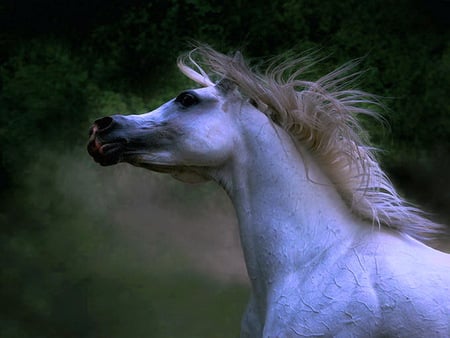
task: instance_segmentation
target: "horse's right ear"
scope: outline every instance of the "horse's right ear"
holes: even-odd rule
[[[237,88],[237,85],[232,81],[228,79],[224,78],[223,79],[219,81],[216,85],[217,89],[223,93],[225,94],[229,93],[233,91]]]

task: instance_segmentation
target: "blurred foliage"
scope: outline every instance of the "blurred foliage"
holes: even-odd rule
[[[3,169],[14,172],[34,159],[35,145],[53,144],[60,146],[65,146],[79,138],[82,125],[88,114],[87,89],[87,72],[82,69],[77,62],[64,47],[57,43],[47,43],[43,44],[37,41],[32,41],[19,47],[16,55],[12,57],[2,65],[1,70],[2,91],[0,97],[0,132],[2,163]]]
[[[91,163],[83,154],[88,128],[93,118],[118,113],[140,113],[152,109],[191,84],[177,72],[174,65],[176,56],[189,48],[187,41],[196,40],[206,42],[223,51],[242,49],[248,57],[272,56],[290,49],[295,51],[316,50],[329,57],[318,66],[321,72],[329,71],[351,59],[363,57],[361,67],[366,70],[361,83],[361,89],[383,96],[388,108],[385,116],[391,132],[383,132],[377,124],[366,122],[375,145],[387,151],[380,154],[383,164],[406,191],[416,192],[417,199],[444,212],[449,203],[450,141],[450,44],[448,2],[409,0],[328,1],[296,0],[263,2],[254,0],[209,1],[203,0],[157,1],[89,0],[61,2],[53,1],[6,0],[0,7],[0,200],[1,299],[0,337],[206,337],[235,336],[247,291],[240,287],[217,285],[183,271],[165,272],[134,263],[133,250],[119,241],[107,219],[105,200],[89,195],[98,177],[90,177],[93,169],[82,166],[69,171],[70,156]]]
[[[238,334],[240,315],[244,308],[248,290],[240,285],[224,285],[192,274],[187,263],[178,252],[167,253],[161,249],[161,254],[145,259],[133,248],[134,244],[120,239],[117,229],[108,215],[110,210],[119,207],[114,187],[108,188],[109,179],[99,171],[92,170],[95,164],[81,161],[83,149],[74,149],[62,155],[49,150],[42,150],[38,159],[30,165],[29,172],[22,183],[25,191],[17,191],[2,204],[6,212],[1,214],[2,230],[0,237],[0,296],[2,300],[2,309],[0,313],[0,337],[10,337],[224,337]]]

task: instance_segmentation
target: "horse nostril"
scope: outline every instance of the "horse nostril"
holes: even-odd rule
[[[94,123],[97,127],[99,131],[105,130],[111,127],[111,126],[113,122],[113,118],[108,116],[96,120]]]

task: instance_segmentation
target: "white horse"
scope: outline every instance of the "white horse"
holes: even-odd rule
[[[344,90],[344,85],[353,78],[345,74],[346,66],[314,82],[298,80],[305,68],[298,69],[298,60],[284,61],[262,73],[251,69],[238,53],[233,57],[219,53],[204,45],[179,60],[179,69],[204,88],[183,91],[179,96],[148,114],[106,117],[96,120],[90,132],[89,152],[102,166],[125,162],[155,171],[169,173],[181,180],[191,182],[213,180],[222,186],[231,198],[239,220],[241,240],[252,291],[252,295],[242,321],[241,337],[381,337],[450,337],[450,255],[434,250],[417,240],[438,232],[438,226],[422,216],[420,212],[400,198],[376,161],[372,149],[366,146],[355,116],[360,113],[376,116],[369,108],[375,103],[373,97],[360,91]]]

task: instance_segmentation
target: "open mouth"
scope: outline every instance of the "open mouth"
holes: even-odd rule
[[[119,162],[124,149],[123,143],[108,143],[102,144],[96,139],[89,141],[87,148],[88,151],[95,161],[101,165],[105,166],[117,164]]]
[[[118,163],[124,150],[124,144],[121,140],[112,142],[103,142],[97,135],[98,128],[94,125],[89,132],[89,141],[87,147],[88,152],[93,158],[96,162],[103,166],[113,165]]]
[[[128,130],[123,126],[121,126],[110,117],[107,117],[96,120],[89,130],[89,140],[87,146],[88,153],[93,157],[94,161],[103,166],[110,166],[122,162],[127,162],[133,165],[146,168],[155,171],[165,173],[173,171],[174,166],[164,163],[158,163],[157,159],[145,150],[150,147],[149,144],[154,148],[158,148],[161,142],[156,136],[152,138],[147,136],[143,137],[138,128],[130,130]]]

